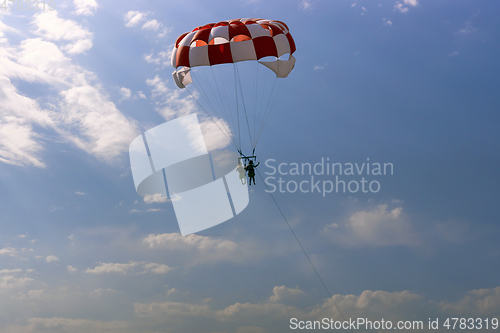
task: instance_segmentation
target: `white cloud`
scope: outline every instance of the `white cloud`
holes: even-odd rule
[[[151,234],[144,238],[143,243],[149,246],[150,250],[173,251],[179,251],[183,257],[182,265],[192,266],[200,264],[208,264],[214,262],[222,261],[235,262],[240,262],[265,255],[266,251],[260,247],[247,243],[242,243],[238,244],[232,241],[228,240],[213,239],[209,237],[192,234],[185,236],[175,233],[165,234]]]
[[[146,18],[147,14],[142,12],[136,11],[130,11],[125,14],[124,19],[126,23],[124,24],[128,27],[132,27],[136,25],[142,21]]]
[[[176,302],[168,302],[160,303],[156,302],[154,303],[144,304],[138,303],[134,303],[134,313],[140,318],[150,318],[160,322],[171,321],[176,322],[184,320],[189,317],[207,317],[212,315],[208,304],[196,304]]]
[[[78,74],[82,72],[81,69],[71,64],[71,59],[64,55],[58,47],[54,43],[45,41],[40,38],[32,38],[21,41],[18,51],[13,56],[17,58],[17,67],[15,72],[8,72],[5,76],[12,77],[18,77],[29,82],[38,81],[52,85],[60,89],[68,88],[72,79]]]
[[[41,137],[34,128],[34,125],[52,129],[68,141],[89,153],[106,161],[110,161],[127,150],[129,142],[136,136],[137,130],[136,125],[123,116],[116,108],[100,91],[100,87],[94,74],[72,63],[71,59],[64,55],[55,44],[41,39],[83,41],[91,35],[72,21],[58,18],[56,13],[48,12],[34,15],[32,22],[38,28],[37,32],[42,38],[24,39],[17,47],[0,48],[0,75],[0,94],[3,106],[0,110],[0,162],[21,165],[46,166],[39,156],[43,148]],[[19,79],[29,82],[36,81],[56,89],[58,93],[51,104],[51,110],[45,110],[34,100],[19,94],[9,78]]]
[[[17,165],[31,165],[39,167],[44,167],[45,165],[37,156],[42,149],[42,146],[36,140],[37,135],[33,131],[31,125],[21,118],[9,117],[3,117],[0,121],[0,161],[5,163]]]
[[[127,264],[117,263],[100,263],[100,265],[95,267],[94,269],[87,268],[85,272],[88,273],[95,274],[116,273],[125,275],[140,263],[132,261],[131,262]]]
[[[2,42],[2,36],[3,38],[5,36],[5,32],[10,33],[14,33],[19,34],[20,32],[16,29],[8,26],[1,21],[0,22],[0,42]]]
[[[15,248],[9,247],[5,247],[7,248],[0,249],[0,255],[16,256],[17,254],[17,250]]]
[[[308,296],[318,297],[315,291],[308,295],[297,287],[275,286],[267,296],[262,297],[260,301],[231,303],[221,306],[209,299],[178,301],[164,301],[161,297],[173,298],[184,297],[187,293],[176,293],[177,289],[173,288],[166,290],[160,295],[154,295],[154,301],[142,301],[131,304],[123,298],[123,291],[102,287],[93,287],[89,290],[82,292],[81,288],[74,288],[63,287],[56,290],[48,286],[32,288],[38,281],[24,277],[2,274],[0,278],[0,294],[7,304],[0,302],[0,306],[5,313],[22,308],[27,317],[16,317],[1,324],[0,333],[20,332],[18,333],[56,331],[81,333],[96,332],[110,333],[165,332],[215,332],[213,327],[224,325],[224,332],[246,333],[267,332],[276,332],[293,317],[303,320],[320,320],[324,318],[343,320],[334,301],[347,318],[365,318],[373,321],[382,319],[395,323],[400,320],[423,321],[426,333],[428,318],[461,317],[496,317],[500,309],[500,287],[472,290],[456,301],[434,301],[416,293],[404,290],[400,291],[366,290],[354,295],[334,294],[333,299],[327,298],[315,304],[305,304]],[[85,319],[55,317],[52,313],[62,316],[74,317],[75,305],[80,305],[83,300],[97,312],[116,307],[120,310],[133,306],[133,315],[129,321],[114,321],[113,313],[104,321]],[[157,274],[166,274],[169,270],[166,265],[147,263],[139,263],[130,270],[125,270],[126,274],[135,273],[130,279],[143,279],[144,273]],[[185,324],[202,319],[205,329]],[[38,310],[43,304],[45,311]],[[119,269],[115,274],[122,274]]]
[[[167,202],[168,200],[167,198],[162,196],[160,193],[155,193],[157,194],[148,195],[150,194],[145,195],[143,199],[146,204],[159,203]]]
[[[472,25],[471,21],[467,21],[466,24],[465,28],[464,28],[460,30],[459,29],[459,33],[463,35],[468,35],[476,31],[476,30]]]
[[[403,6],[403,4],[396,2],[396,4],[394,6],[394,10],[397,10],[402,13],[406,13],[408,10],[408,8]]]
[[[45,165],[37,156],[42,149],[41,145],[38,141],[38,136],[33,130],[31,123],[35,123],[40,126],[45,127],[49,127],[53,125],[48,112],[42,110],[37,102],[19,94],[13,83],[6,77],[0,77],[0,96],[2,100],[2,108],[0,108],[0,161],[11,164],[18,165],[31,165],[42,167]],[[5,74],[16,69],[9,66],[8,62],[9,69],[4,69],[0,67],[0,75]],[[5,54],[5,59],[11,55]]]
[[[145,23],[144,24],[142,27],[144,29],[157,31],[161,28],[162,24],[160,23],[155,19],[151,20],[150,20]]]
[[[191,96],[181,97],[182,91],[178,89],[173,90],[168,88],[165,82],[157,74],[154,78],[145,80],[147,84],[152,87],[152,98],[157,100],[157,105],[155,109],[166,120],[170,120],[190,114],[194,113],[197,109],[195,100]],[[231,131],[228,124],[225,120],[213,116],[211,120],[207,117],[201,116],[199,118],[206,146],[209,150],[222,149],[230,144]],[[222,133],[221,129],[225,130]]]
[[[358,211],[351,215],[347,223],[340,225],[334,223],[327,226],[324,230],[326,234],[331,236],[335,243],[345,247],[360,247],[365,246],[374,247],[378,247],[399,245],[414,246],[419,245],[419,240],[406,216],[402,215],[402,207],[398,207],[388,211],[387,205],[379,205],[372,210],[362,211]]]
[[[312,9],[312,2],[309,0],[302,0],[302,1],[299,6],[300,8],[304,10],[308,10]]]
[[[206,146],[209,151],[218,150],[222,149],[226,147],[231,143],[227,136],[222,132],[220,128],[227,129],[229,128],[227,122],[221,119],[213,118],[217,123],[217,125],[211,120],[201,118],[200,125],[203,135]]]
[[[144,55],[144,59],[149,63],[152,63],[157,65],[161,65],[161,68],[166,67],[171,65],[171,57],[173,46],[170,50],[161,51],[155,56],[154,57],[153,53],[146,55]],[[153,80],[155,79],[151,79],[149,80]]]
[[[144,266],[145,271],[143,272],[151,272],[157,274],[164,274],[168,273],[171,269],[170,267],[164,264],[152,263],[151,263],[144,264]]]
[[[94,15],[94,14],[98,7],[96,0],[73,0],[73,2],[76,8],[75,13],[77,15]]]
[[[131,90],[127,88],[123,87],[119,89],[120,95],[122,96],[122,100],[126,100],[131,98]]]
[[[74,272],[78,271],[78,269],[72,266],[68,265],[67,267],[67,271],[70,273],[76,273]]]
[[[137,97],[141,99],[146,99],[146,97],[142,91],[138,91],[137,93]]]
[[[325,66],[322,66],[318,65],[314,67],[313,70],[321,70],[325,68]]]
[[[44,38],[44,39],[52,41],[59,41],[61,40],[70,41],[70,43],[61,48],[71,54],[83,53],[92,47],[92,42],[93,34],[79,25],[76,21],[63,19],[58,17],[57,11],[53,11],[47,11],[35,15],[32,22],[38,29],[32,32]]]
[[[22,272],[22,269],[2,269],[1,271],[0,269],[0,274],[13,274]]]
[[[106,321],[82,319],[62,318],[58,317],[44,318],[33,317],[28,320],[28,326],[13,326],[12,332],[44,332],[57,330],[62,332],[85,333],[91,332],[114,333],[129,333],[138,332],[137,329],[133,323],[124,321]]]
[[[50,255],[46,257],[46,262],[50,263],[51,262],[55,262],[59,261],[59,257],[58,259],[57,257],[53,255]]]
[[[152,97],[155,98],[162,96],[164,96],[168,91],[168,90],[165,84],[158,74],[152,79],[147,79],[146,81],[147,85],[153,87],[152,92]]]
[[[269,299],[270,302],[279,302],[283,303],[285,301],[290,298],[294,298],[304,296],[305,294],[303,291],[297,288],[289,288],[283,285],[284,286],[275,286],[273,289],[273,293],[271,297]]]
[[[394,9],[396,12],[396,10],[402,13],[404,13],[408,12],[409,8],[408,7],[404,7],[404,5],[415,7],[418,5],[418,0],[403,0],[403,5],[400,1],[396,1],[394,5]]]
[[[148,244],[150,248],[174,249],[179,250],[197,249],[197,250],[206,252],[211,251],[217,251],[232,252],[236,250],[237,244],[231,241],[227,240],[212,239],[208,237],[192,234],[185,236],[183,236],[177,233],[167,233],[163,234],[151,234],[144,238],[144,243]]]
[[[456,314],[471,316],[499,315],[500,311],[500,287],[489,289],[479,289],[468,292],[464,298],[455,302],[443,301],[438,304],[442,310]]]
[[[145,211],[147,212],[159,212],[164,210],[162,209],[154,208],[150,208]]]
[[[165,264],[151,263],[130,261],[128,264],[118,263],[100,263],[100,265],[92,269],[89,268],[85,270],[85,273],[96,274],[105,274],[114,273],[119,274],[126,275],[130,273],[140,274],[144,274],[149,272],[157,274],[164,274],[168,273],[172,269]],[[137,270],[142,267],[142,271]]]
[[[80,195],[86,195],[84,192],[76,191],[75,194]]]
[[[128,145],[137,135],[137,130],[135,124],[130,121],[116,108],[115,104],[109,101],[102,95],[98,89],[85,83],[84,85],[72,88],[61,93],[64,99],[64,103],[61,106],[64,123],[71,124],[74,130],[79,130],[82,136],[74,136],[66,132],[68,139],[81,149],[95,155],[104,160],[109,161],[123,152],[127,151]]]
[[[418,0],[404,0],[404,4],[411,6],[415,6],[414,7],[418,5]]]
[[[151,19],[146,21],[142,26],[142,29],[149,30],[157,32],[157,38],[161,38],[168,36],[166,35],[174,29],[165,27],[162,23],[155,19]],[[133,27],[146,20],[148,14],[144,12],[136,11],[129,11],[124,17],[126,27]]]
[[[162,38],[167,36],[168,34],[169,33],[174,30],[173,28],[169,28],[163,27],[163,29],[158,35],[159,38]]]
[[[16,277],[12,275],[4,275],[0,277],[0,292],[17,290],[23,288],[32,282],[33,280],[32,278],[24,277]]]
[[[388,20],[384,17],[383,19],[382,17],[382,21],[384,22],[384,25],[392,26],[392,21]]]

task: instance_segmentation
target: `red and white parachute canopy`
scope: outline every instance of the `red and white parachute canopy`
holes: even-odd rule
[[[227,108],[225,101],[218,102],[215,91],[206,93],[207,109],[212,108],[214,117],[225,120],[227,124],[233,121],[232,125],[225,129],[226,135],[231,136],[233,143],[240,151],[241,147],[241,138],[237,139],[235,135],[239,136],[239,122],[240,116],[238,110],[240,103],[244,111],[251,142],[254,149],[269,114],[270,110],[264,110],[259,124],[257,124],[257,115],[248,116],[247,111],[250,98],[244,98],[245,92],[241,81],[240,69],[236,64],[240,62],[251,61],[257,62],[271,69],[275,74],[275,78],[286,78],[295,66],[295,58],[291,55],[297,50],[287,25],[281,21],[260,19],[237,19],[212,23],[197,27],[191,31],[180,35],[177,39],[172,53],[171,64],[176,69],[173,73],[174,80],[179,88],[184,88],[194,80],[191,75],[191,69],[198,67],[210,67],[223,64],[234,64],[234,72],[236,104]],[[228,82],[227,78],[220,82],[209,83],[207,87],[200,83],[200,90],[218,89]],[[259,103],[268,107],[272,98],[271,94],[264,103],[253,101],[256,109]],[[256,119],[253,124],[253,137],[251,127],[248,118]],[[255,86],[252,93],[258,100],[257,91],[259,87]],[[223,113],[228,111],[228,117],[218,116],[217,111]],[[263,75],[257,74],[258,80],[262,81]],[[207,75],[216,76],[213,71]],[[237,112],[238,114],[232,116],[231,112]],[[204,107],[205,112],[212,116]],[[248,81],[247,77],[242,81]],[[257,82],[261,86],[263,82]],[[204,95],[201,91],[198,95]],[[213,101],[208,100],[213,97]],[[237,109],[232,111],[228,109]]]

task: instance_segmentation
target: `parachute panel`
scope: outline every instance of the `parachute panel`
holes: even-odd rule
[[[177,39],[172,56],[172,65],[176,68],[183,66],[190,67],[207,66],[251,60],[257,60],[269,56],[279,57],[287,53],[293,54],[296,50],[294,41],[285,24],[279,21],[255,19],[238,19],[200,26],[188,33],[183,34]],[[201,55],[205,51],[207,55]],[[251,45],[253,51],[249,50]]]

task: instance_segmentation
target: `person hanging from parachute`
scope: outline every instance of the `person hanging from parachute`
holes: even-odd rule
[[[245,166],[245,170],[247,171],[249,179],[249,184],[250,186],[253,179],[254,185],[256,185],[255,180],[255,168],[259,166],[260,162],[255,165],[254,164],[252,160],[250,160],[248,164]]]
[[[237,165],[236,171],[239,172],[239,178],[242,184],[242,185],[246,185],[246,173],[245,168],[242,163],[241,158],[238,162],[238,167]]]
[[[191,96],[240,154],[240,162],[244,159],[248,176],[255,183],[255,165],[252,160],[256,161],[255,149],[284,81],[295,66],[295,59],[292,54],[296,51],[295,43],[286,24],[283,21],[251,18],[224,21],[202,25],[179,36],[176,40],[172,54],[171,63],[175,70],[172,75],[177,86],[188,91]],[[248,138],[249,150],[243,149],[241,135],[248,132]],[[252,152],[251,156],[245,155],[244,150]],[[189,84],[195,85],[195,90],[191,91]],[[263,66],[268,67],[262,71]]]

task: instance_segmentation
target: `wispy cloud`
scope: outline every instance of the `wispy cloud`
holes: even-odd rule
[[[189,320],[189,318],[206,318],[206,320],[222,321],[228,324],[250,325],[257,322],[262,323],[267,323],[298,318],[302,320],[319,320],[323,318],[331,318],[335,320],[344,320],[338,309],[352,317],[365,318],[369,320],[376,320],[383,317],[387,321],[395,323],[400,320],[421,319],[431,316],[446,316],[472,313],[476,316],[492,315],[500,308],[500,287],[492,289],[475,290],[468,293],[466,297],[455,303],[442,302],[438,303],[426,299],[422,296],[408,291],[400,291],[390,292],[378,290],[374,291],[366,290],[358,295],[345,295],[335,294],[333,298],[328,298],[321,304],[314,305],[310,310],[304,310],[298,307],[287,305],[285,300],[290,296],[302,298],[306,295],[302,290],[289,288],[282,286],[273,288],[273,294],[267,302],[253,303],[234,303],[222,309],[217,309],[208,301],[196,303],[170,302],[134,303],[134,312],[140,318],[146,318],[153,322],[172,323]],[[277,297],[280,292],[287,297]],[[254,329],[250,332],[261,332]],[[426,319],[423,324],[427,324]]]
[[[127,264],[119,263],[100,263],[100,265],[92,269],[89,268],[85,270],[85,273],[96,274],[106,274],[113,273],[125,275],[132,273],[139,274],[144,274],[149,272],[157,274],[165,274],[169,272],[171,268],[164,264],[142,262],[131,261]]]
[[[250,250],[247,245],[240,246],[234,242],[226,240],[213,239],[209,237],[192,234],[187,236],[182,236],[177,233],[168,233],[164,234],[151,234],[143,239],[143,243],[149,246],[150,249],[156,249],[176,251],[182,251],[187,261],[188,265],[195,265],[199,263],[205,263],[217,261],[240,261],[243,257],[255,256],[255,251]]]
[[[313,8],[313,4],[311,0],[302,0],[299,6],[302,10],[311,10]]]
[[[137,26],[142,22],[147,21],[142,25],[142,29],[147,30],[158,32],[157,33],[156,37],[161,38],[165,37],[174,29],[165,27],[162,23],[155,19],[148,20],[146,21],[148,13],[144,12],[136,11],[130,11],[124,16],[125,26],[128,27],[133,27]]]
[[[67,271],[70,273],[74,273],[78,271],[79,270],[74,267],[69,265],[67,267]]]
[[[69,44],[62,46],[62,49],[71,54],[75,54],[82,53],[92,48],[92,42],[93,34],[89,31],[81,26],[75,21],[58,17],[58,12],[54,10],[34,15],[33,24],[37,29],[32,32],[42,37],[46,40],[53,41],[69,41]]]
[[[142,21],[146,19],[147,13],[138,11],[130,11],[124,16],[125,24],[127,27],[131,27],[135,26],[141,22]]]
[[[24,120],[10,116],[0,119],[0,162],[17,165],[31,165],[39,167],[45,167],[45,165],[40,159],[38,155],[42,149],[42,145],[37,140],[37,135],[33,130],[32,126]],[[9,88],[9,85],[1,84],[0,82],[0,91],[5,90],[5,88]]]
[[[165,67],[170,66],[172,50],[173,46],[172,46],[168,48],[168,50],[158,52],[156,55],[153,53],[148,54],[144,55],[144,59],[149,63],[153,63],[154,64],[162,66],[160,67]]]
[[[144,24],[142,27],[144,29],[157,31],[158,30],[161,28],[162,24],[160,23],[155,19],[151,20],[150,20],[145,23]]]
[[[463,29],[459,30],[459,33],[463,35],[469,35],[477,30],[472,26],[472,25],[471,21],[467,21],[465,24],[465,27]]]
[[[59,261],[59,257],[58,259],[57,257],[53,255],[50,255],[46,257],[46,262],[50,263],[51,262],[55,262]]]
[[[74,21],[58,18],[56,11],[33,15],[32,24],[38,29],[34,31],[41,38],[29,38],[21,41],[17,46],[0,49],[0,59],[6,66],[0,66],[0,91],[4,96],[0,113],[0,162],[18,165],[31,165],[44,168],[45,164],[40,158],[40,154],[43,149],[42,139],[34,127],[50,128],[67,140],[83,150],[109,162],[125,151],[131,139],[136,136],[136,126],[121,114],[117,108],[100,91],[101,87],[94,74],[72,63],[71,59],[60,50],[64,48],[69,54],[82,52],[92,46],[89,38],[93,35]],[[57,91],[52,102],[46,110],[36,100],[20,95],[10,78],[31,82],[37,82],[48,85]],[[52,41],[68,41],[71,43],[61,45],[61,49]]]
[[[94,14],[98,7],[96,0],[73,0],[74,5],[76,9],[75,12],[76,15],[84,15],[88,16],[90,15],[94,15]]]
[[[159,212],[164,211],[163,209],[155,208],[150,208],[145,211],[147,212]]]
[[[18,252],[17,251],[15,248],[9,247],[4,248],[0,249],[0,255],[16,256]]]
[[[396,4],[394,6],[394,10],[396,10],[400,12],[400,13],[404,13],[408,12],[409,9],[408,8],[403,6],[404,5],[398,2],[396,2]]]
[[[396,1],[394,5],[394,11],[399,11],[400,13],[404,13],[408,12],[409,8],[410,7],[405,7],[406,4],[406,6],[415,7],[419,5],[418,0],[403,0],[403,3],[400,2],[402,1]]]
[[[414,7],[418,5],[418,0],[404,0],[404,4],[411,6],[415,6]]]
[[[445,311],[448,311],[452,313],[463,315],[467,314],[468,315],[482,316],[489,315],[496,315],[500,309],[500,286],[495,288],[487,289],[477,289],[469,292],[461,299],[455,302],[445,301],[438,303],[440,308]]]
[[[156,194],[147,194],[143,199],[146,204],[159,203],[167,202],[168,200],[166,197],[162,196],[161,192]]]
[[[284,286],[275,286],[273,289],[273,293],[269,299],[270,302],[277,302],[284,303],[291,298],[299,298],[303,296],[305,296],[305,292],[297,288],[289,288],[283,285]]]
[[[419,245],[419,239],[407,217],[402,214],[402,207],[396,207],[390,211],[385,203],[369,210],[358,211],[351,215],[346,223],[332,223],[324,228],[323,232],[331,237],[338,244],[345,247],[379,247],[400,245],[413,246]]]
[[[163,81],[158,74],[154,78],[146,80],[146,84],[152,88],[152,99],[156,101],[155,110],[166,120],[170,120],[190,114],[195,113],[197,109],[195,100],[191,97],[186,95],[182,96],[183,92],[179,89],[171,89],[167,87],[167,82]],[[202,115],[199,118],[204,140],[208,150],[212,150],[221,149],[227,147],[230,143],[225,133],[222,132],[220,128],[224,128],[230,135],[231,132],[228,124],[225,120],[214,117],[211,119]]]
[[[122,100],[127,100],[131,98],[132,94],[130,89],[123,87],[122,86],[119,90],[120,95]]]

